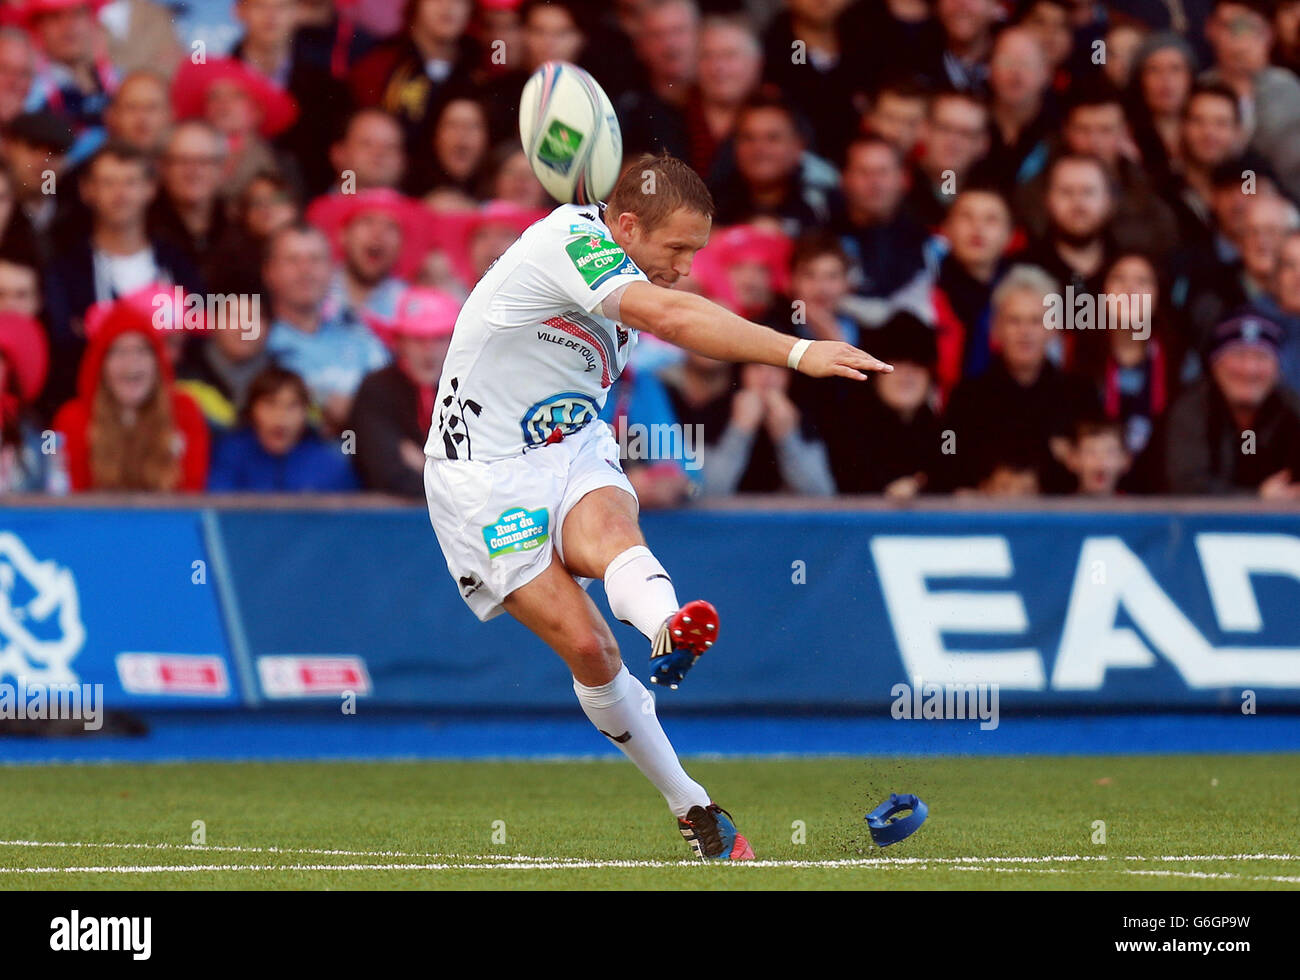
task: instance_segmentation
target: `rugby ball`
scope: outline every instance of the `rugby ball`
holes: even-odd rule
[[[612,191],[622,167],[622,138],[617,116],[605,92],[589,73],[568,62],[550,61],[538,68],[525,84],[520,101],[520,134],[523,147],[535,175],[549,194],[559,202],[585,204],[601,201]]]

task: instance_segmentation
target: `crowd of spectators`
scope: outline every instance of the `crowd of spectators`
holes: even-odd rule
[[[0,493],[101,490],[380,491],[418,498],[434,393],[459,306],[482,273],[552,203],[531,173],[516,135],[520,90],[538,64],[560,58],[588,67],[617,105],[628,159],[668,151],[705,177],[718,207],[711,240],[679,285],[797,336],[854,342],[897,368],[867,383],[811,380],[779,368],[727,365],[644,338],[606,403],[644,507],[732,493],[1240,494],[1300,498],[1300,0],[231,0],[228,31],[189,36],[164,0],[7,0],[0,16]],[[634,434],[678,432],[672,452],[638,454]]]

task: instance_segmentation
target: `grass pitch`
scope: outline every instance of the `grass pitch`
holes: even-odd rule
[[[732,812],[760,858],[754,866],[693,863],[657,794],[626,761],[123,765],[0,767],[0,889],[876,889],[1299,889],[1300,885],[1298,754],[1231,756],[688,760],[688,769]],[[916,793],[930,806],[929,820],[912,838],[884,850],[873,847],[862,816],[892,792]],[[204,844],[194,844],[195,821],[202,821]],[[1242,820],[1243,799],[1255,818]]]

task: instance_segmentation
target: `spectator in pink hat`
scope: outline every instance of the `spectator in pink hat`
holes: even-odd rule
[[[296,165],[288,155],[274,150],[270,142],[290,128],[298,117],[298,104],[283,89],[238,60],[225,58],[199,64],[184,61],[172,84],[173,109],[177,120],[204,119],[226,136],[229,152],[223,174],[223,189],[227,199],[238,195],[252,175],[265,169],[279,169],[301,181]]]
[[[461,303],[446,294],[414,286],[401,295],[392,319],[368,315],[366,320],[394,353],[393,363],[368,375],[362,382],[353,405],[349,426],[356,434],[356,469],[365,488],[415,498],[423,498],[424,445],[432,419],[435,393]]]
[[[377,189],[356,194],[329,195],[318,199],[307,210],[307,219],[327,234],[340,262],[331,284],[328,301],[333,306],[346,307],[358,313],[365,311],[391,316],[398,297],[405,288],[405,281],[416,269],[425,248],[427,215],[416,202],[391,190]]]
[[[714,230],[710,243],[697,254],[695,270],[706,295],[740,315],[759,322],[769,323],[779,329],[788,329],[791,322],[791,309],[777,307],[777,297],[785,291],[792,243],[780,232],[756,225],[739,225],[731,228]]]

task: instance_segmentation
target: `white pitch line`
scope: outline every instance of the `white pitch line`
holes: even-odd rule
[[[1207,855],[1197,856],[1177,855],[1154,857],[1128,857],[1124,860],[1137,861],[1181,862],[1192,861],[1262,860],[1291,861],[1300,861],[1300,855],[1250,854],[1237,854],[1235,855]]]
[[[620,861],[588,861],[572,863],[530,862],[474,864],[427,863],[423,864],[367,864],[219,865],[89,866],[62,867],[0,868],[0,873],[17,874],[123,874],[263,872],[301,871],[306,872],[359,872],[482,870],[563,870],[582,869],[708,867],[704,862]],[[1116,869],[1119,874],[1175,877],[1179,878],[1254,881],[1295,884],[1300,883],[1300,876],[1271,876],[1163,870]],[[950,870],[972,872],[1059,874],[1084,874],[1083,870],[1072,868],[1033,868],[1021,866],[955,866]],[[891,865],[869,865],[859,862],[800,862],[742,862],[737,867],[755,868],[826,867],[872,867],[881,871]],[[892,866],[898,869],[928,870],[928,864]]]
[[[1244,875],[1222,872],[1203,872],[1189,871],[1128,869],[1116,868],[1115,873],[1139,876],[1155,876],[1200,879],[1224,879],[1248,881],[1264,881],[1284,883],[1300,883],[1300,876],[1278,876]],[[1082,873],[1074,869],[1048,869],[1017,867],[958,867],[951,870],[964,871],[988,871],[1006,873],[1072,874]]]
[[[267,847],[232,845],[228,846],[158,843],[28,841],[24,840],[0,840],[0,846],[41,848],[124,849],[165,850],[193,852],[268,854],[305,854],[321,856],[348,856],[378,858],[437,858],[465,861],[510,861],[555,864],[584,863],[590,859],[571,857],[541,857],[526,855],[473,854],[466,855],[435,852],[416,852]],[[1004,863],[1027,863],[1107,861],[1108,856],[1054,855],[1055,856],[967,857],[949,858],[879,857],[809,861],[758,862],[759,866],[809,867],[865,866],[886,865]],[[699,864],[697,860],[685,859],[680,862],[658,862],[641,866],[667,866]]]
[[[423,853],[414,852],[154,843],[0,840],[0,847],[141,850],[183,852],[378,858],[443,859],[401,863],[139,865],[0,868],[0,874],[133,874],[256,871],[390,871],[610,869],[708,867],[709,863],[688,859],[677,861],[649,860],[600,860],[522,855]],[[1028,867],[1053,863],[1109,862],[1108,855],[1073,855],[1038,856],[918,857],[873,857],[819,860],[762,860],[739,863],[746,868],[924,870],[937,866],[965,872],[991,871],[1005,873],[1082,874],[1082,869]],[[1234,873],[1115,868],[1115,873],[1205,879],[1222,879],[1298,883],[1300,876],[1247,876]],[[1234,855],[1170,855],[1158,857],[1126,856],[1123,861],[1150,862],[1171,862],[1250,860],[1300,861],[1297,855],[1242,854]]]
[[[11,840],[0,840],[0,846],[43,848],[89,848],[167,850],[194,852],[211,852],[265,854],[307,854],[323,856],[390,857],[415,858],[440,858],[478,860],[498,860],[559,862],[582,859],[554,858],[539,858],[527,855],[464,855],[428,852],[378,851],[361,851],[332,849],[205,845],[160,843],[93,842],[54,842]]]

